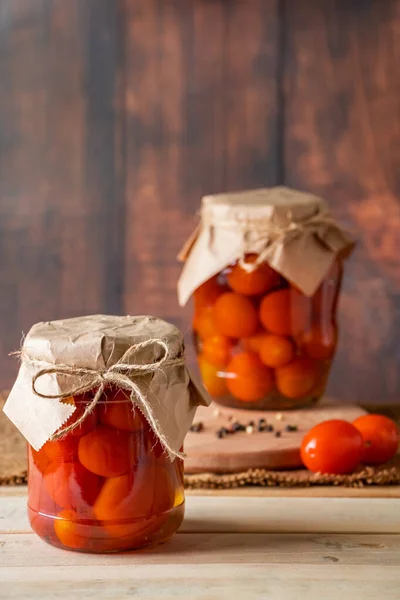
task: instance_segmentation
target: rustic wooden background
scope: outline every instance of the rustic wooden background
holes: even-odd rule
[[[10,386],[18,367],[6,354],[18,347],[21,336],[36,321],[93,313],[158,313],[187,331],[190,310],[177,307],[175,287],[180,268],[174,257],[195,223],[194,214],[204,193],[284,183],[326,196],[335,214],[361,241],[348,267],[341,307],[341,345],[330,384],[330,394],[345,401],[382,402],[400,401],[400,0],[65,0],[0,0],[0,387]]]

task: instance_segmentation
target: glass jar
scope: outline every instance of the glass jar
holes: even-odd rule
[[[184,514],[183,462],[178,458],[171,462],[138,409],[133,410],[131,401],[124,391],[109,386],[92,414],[87,415],[83,423],[59,440],[46,442],[38,452],[28,445],[28,514],[32,528],[43,540],[58,547],[87,552],[115,552],[155,545],[168,539],[180,527]],[[89,399],[87,396],[76,396],[67,400],[77,407],[70,420],[81,416]]]
[[[246,264],[237,261],[198,287],[194,292],[194,308],[193,331],[200,372],[205,387],[216,402],[231,407],[257,409],[289,409],[302,407],[315,403],[324,393],[338,338],[338,329],[336,317],[338,297],[342,278],[342,259],[336,258],[328,273],[312,296],[307,296],[264,262],[251,271],[246,271]],[[256,260],[257,254],[246,254],[244,263],[251,264]]]

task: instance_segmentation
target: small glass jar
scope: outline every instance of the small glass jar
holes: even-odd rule
[[[324,393],[338,338],[336,311],[342,276],[342,261],[338,258],[314,294],[309,298],[266,263],[261,263],[255,270],[247,272],[239,261],[228,267],[198,287],[194,293],[194,315],[192,326],[199,367],[204,386],[216,402],[231,407],[257,409],[289,409],[302,407],[315,403]],[[250,254],[245,257],[245,262],[253,263],[257,255]]]
[[[86,417],[82,424],[60,439],[46,442],[38,452],[28,445],[28,516],[33,530],[45,541],[61,548],[86,552],[115,552],[155,545],[170,538],[179,527],[184,515],[183,462],[178,458],[171,462],[138,409],[133,410],[131,401],[124,391],[108,386],[93,413]],[[81,416],[89,399],[88,395],[71,397],[67,402],[75,404],[76,409],[67,425]]]

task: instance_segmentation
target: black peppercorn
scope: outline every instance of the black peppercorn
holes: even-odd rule
[[[295,432],[299,429],[298,428],[296,425],[292,425],[288,424],[285,429],[286,429],[286,431],[291,432]]]
[[[216,434],[218,438],[223,438],[227,436],[229,432],[225,427],[223,427],[218,430],[217,430]]]
[[[193,432],[201,432],[203,429],[203,423],[201,422],[197,422],[199,423],[195,423],[190,427],[190,431]]]
[[[245,431],[246,427],[243,425],[237,422],[234,422],[231,427],[231,431],[234,433],[240,431]]]
[[[267,426],[266,424],[265,431],[269,432],[273,432],[274,430],[274,426],[269,424]]]
[[[276,431],[275,433],[275,437],[281,437],[281,431]]]

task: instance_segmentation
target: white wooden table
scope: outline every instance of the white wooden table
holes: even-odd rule
[[[30,531],[25,512],[26,488],[0,488],[0,598],[45,600],[112,599],[139,598],[149,600],[264,600],[268,599],[289,600],[348,600],[398,600],[400,596],[400,493],[398,488],[371,488],[367,491],[330,489],[306,490],[261,489],[187,495],[187,507],[184,525],[171,541],[152,550],[112,555],[91,555],[59,550],[45,544]]]

